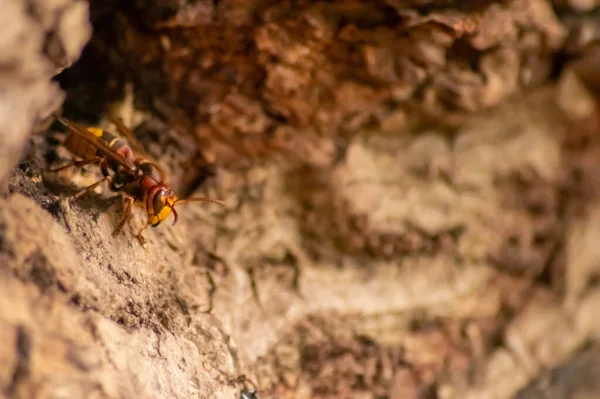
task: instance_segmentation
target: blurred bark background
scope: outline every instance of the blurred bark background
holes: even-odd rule
[[[3,197],[0,209],[0,359],[0,398],[235,398],[254,386],[262,398],[581,398],[599,396],[597,347],[600,257],[600,112],[600,2],[593,0],[333,0],[191,0],[9,0],[0,15],[0,175]],[[145,216],[139,211],[121,236],[110,236],[123,211],[105,187],[71,204],[61,198],[98,178],[94,167],[51,174],[43,170],[69,161],[49,116],[57,110],[74,120],[111,129],[106,117],[118,114],[131,126],[149,154],[164,166],[177,193],[222,198],[227,207],[189,203],[178,208],[182,220],[175,228],[164,224],[147,233],[148,245],[143,249],[133,236]]]

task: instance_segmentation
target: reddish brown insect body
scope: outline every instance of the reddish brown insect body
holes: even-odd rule
[[[124,217],[114,231],[113,235],[117,234],[131,216],[131,207],[134,202],[144,206],[148,217],[147,223],[142,227],[138,234],[138,238],[143,241],[141,234],[143,230],[150,226],[154,227],[165,221],[172,212],[174,216],[173,226],[179,219],[174,205],[185,202],[200,201],[223,204],[222,201],[201,197],[178,199],[174,192],[166,183],[165,173],[158,165],[142,157],[135,157],[133,151],[126,141],[98,128],[84,126],[55,115],[58,120],[69,129],[69,134],[63,145],[74,155],[82,159],[51,171],[55,172],[71,166],[83,166],[89,164],[98,164],[103,175],[103,179],[82,190],[74,196],[75,199],[107,181],[111,190],[123,194],[126,202]],[[132,132],[121,122],[117,120],[112,120],[118,130],[141,148]]]

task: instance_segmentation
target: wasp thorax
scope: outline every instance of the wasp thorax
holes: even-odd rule
[[[138,164],[139,168],[145,176],[149,177],[158,183],[162,183],[164,179],[163,173],[156,165],[151,162],[142,160]]]

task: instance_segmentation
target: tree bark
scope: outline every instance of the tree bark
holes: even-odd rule
[[[600,15],[595,0],[413,1],[386,0],[288,1],[91,1],[56,0],[9,0],[0,36],[0,178],[6,186],[0,209],[0,341],[0,398],[236,398],[254,388],[262,398],[533,398],[599,394],[593,372],[579,373],[599,362],[594,343],[598,320],[599,172]],[[68,163],[70,156],[61,145],[61,129],[47,121],[55,110],[76,121],[112,129],[107,117],[118,115],[133,129],[148,155],[164,167],[177,194],[224,199],[226,206],[193,203],[178,205],[180,223],[148,229],[144,247],[134,237],[146,216],[139,208],[119,236],[110,236],[124,210],[105,186],[71,203],[64,197],[98,180],[100,173],[93,166],[50,174],[44,169]]]

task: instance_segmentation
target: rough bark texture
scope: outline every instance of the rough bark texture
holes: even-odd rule
[[[18,160],[30,132],[62,102],[64,96],[56,83],[50,82],[51,76],[78,58],[85,43],[89,40],[91,33],[88,17],[88,4],[82,1],[58,0],[7,0],[3,3],[0,24],[3,31],[0,35],[0,122],[0,183],[4,180],[8,172]]]
[[[0,343],[0,398],[236,398],[255,384],[261,398],[562,398],[599,396],[597,330],[600,221],[600,47],[600,15],[595,1],[521,0],[463,2],[447,0],[227,1],[91,1],[90,14],[95,33],[82,53],[91,32],[86,3],[68,0],[9,0],[0,38],[0,178],[8,182],[0,212]],[[160,159],[177,191],[225,199],[226,207],[190,203],[179,207],[180,224],[148,230],[145,248],[133,236],[145,218],[140,210],[118,238],[110,236],[123,211],[105,187],[71,203],[63,197],[99,179],[95,167],[52,174],[42,171],[69,161],[55,125],[46,134],[42,121],[63,102],[66,117],[108,128],[106,115],[117,112],[131,125],[151,156]]]

